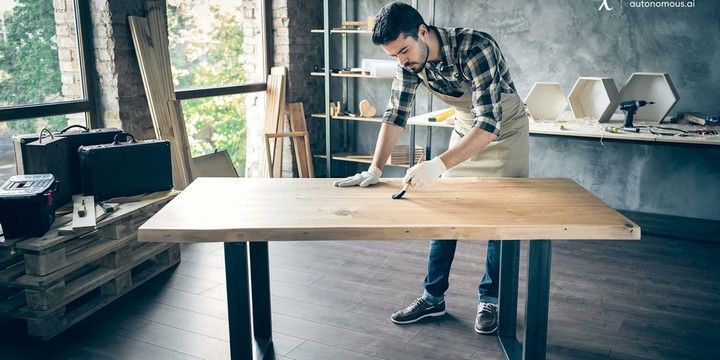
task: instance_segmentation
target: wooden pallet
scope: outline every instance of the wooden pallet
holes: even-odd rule
[[[137,228],[179,193],[172,191],[116,200],[121,204],[117,210],[97,222],[97,228],[65,235],[57,233],[59,229],[71,221],[72,214],[59,216],[49,232],[44,237],[0,241],[0,314],[27,320],[29,334],[46,340],[91,314],[149,278],[179,262],[179,246],[168,243],[138,243],[137,238]]]
[[[37,337],[46,340],[51,338],[94,313],[145,282],[180,262],[180,247],[176,244],[154,244],[144,247],[134,255],[130,266],[112,270],[103,269],[87,274],[64,286],[65,290],[62,294],[63,299],[60,303],[45,311],[32,311],[29,304],[15,310],[15,317],[26,319],[29,336]],[[93,277],[91,282],[83,283],[89,276]]]
[[[174,195],[169,195],[159,199],[146,200],[123,204],[116,211],[97,223],[97,230],[87,230],[73,234],[63,235],[58,233],[57,228],[52,229],[43,237],[27,239],[16,244],[17,250],[23,253],[25,274],[43,276],[59,270],[68,264],[75,263],[90,255],[94,250],[92,245],[96,239],[108,236],[112,239],[117,239],[136,229],[129,225],[141,224],[171,200]],[[0,274],[0,284],[4,277]]]

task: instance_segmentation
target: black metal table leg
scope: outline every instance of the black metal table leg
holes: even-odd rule
[[[249,244],[251,295],[252,302],[253,328],[255,344],[255,354],[256,358],[265,360],[274,358],[274,350],[272,340],[271,298],[269,266],[268,251],[268,242],[250,242]]]
[[[252,351],[253,345],[252,336],[250,290],[248,267],[248,247],[246,242],[229,242],[224,244],[227,296],[228,308],[229,336],[232,359],[247,359],[252,357]]]
[[[516,338],[517,322],[517,303],[520,245],[520,241],[516,240],[511,241],[505,240],[501,242],[500,265],[499,304],[497,336],[501,346],[509,359],[516,359],[521,357],[521,347]]]
[[[523,359],[535,359],[542,360],[546,358],[547,342],[547,333],[551,263],[552,244],[550,240],[535,240],[530,241],[528,258],[528,275],[527,298],[525,314],[525,326],[523,342]]]

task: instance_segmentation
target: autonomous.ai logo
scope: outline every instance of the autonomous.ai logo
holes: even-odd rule
[[[676,0],[664,0],[660,1],[656,0],[631,0],[627,1],[623,0],[593,0],[593,3],[597,4],[599,3],[598,11],[610,12],[619,7],[621,13],[624,8],[638,9],[643,8],[647,9],[658,8],[664,8],[685,9],[694,8],[696,7],[695,0],[684,1]],[[614,6],[610,6],[611,2]]]
[[[598,7],[598,11],[606,10],[607,11],[612,11],[613,9],[613,8],[609,6],[608,1],[610,0],[602,0],[602,2],[599,8]]]

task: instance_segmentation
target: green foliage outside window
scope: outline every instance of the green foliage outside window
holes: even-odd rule
[[[171,62],[176,89],[239,84],[246,82],[245,70],[242,61],[244,32],[237,14],[224,12],[218,7],[209,6],[209,17],[199,16],[193,10],[194,1],[182,0],[169,0],[168,5],[168,21]],[[182,106],[193,156],[210,153],[216,149],[227,150],[239,175],[244,176],[245,168],[246,124],[244,94],[200,99],[184,100]]]
[[[43,103],[61,100],[61,84],[57,45],[55,39],[56,32],[53,2],[46,0],[16,0],[14,8],[6,9],[1,15],[0,29],[3,33],[0,37],[0,107],[7,106]],[[39,132],[40,128],[47,127],[53,130],[58,130],[66,126],[68,117],[61,115],[46,118],[46,122],[33,119],[20,120],[3,123],[0,132],[21,133]]]

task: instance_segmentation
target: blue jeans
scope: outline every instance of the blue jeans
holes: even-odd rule
[[[443,300],[445,291],[449,288],[449,278],[452,261],[453,261],[457,242],[456,240],[434,240],[430,242],[428,258],[428,268],[426,276],[424,280],[424,290],[423,298],[432,303],[438,303]],[[497,304],[498,300],[500,261],[500,248],[501,242],[497,240],[492,240],[488,242],[487,253],[485,264],[485,273],[482,278],[478,287],[478,301]]]

